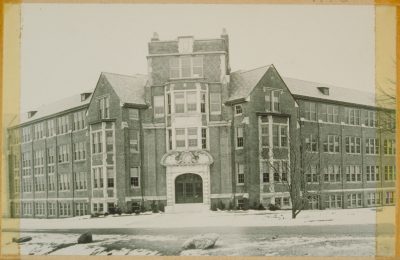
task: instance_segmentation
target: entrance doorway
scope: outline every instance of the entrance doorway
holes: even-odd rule
[[[198,174],[186,173],[188,174],[183,174],[179,176],[175,179],[175,203],[203,203],[203,192],[202,179]]]

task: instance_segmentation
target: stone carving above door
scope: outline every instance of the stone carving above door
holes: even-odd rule
[[[163,156],[161,160],[161,164],[164,166],[178,166],[199,165],[209,165],[213,163],[213,159],[211,155],[206,151],[200,150],[196,151],[172,151],[167,153]]]

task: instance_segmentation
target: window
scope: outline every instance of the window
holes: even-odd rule
[[[47,133],[48,137],[54,136],[56,133],[55,124],[55,120],[53,119],[51,119],[47,121]]]
[[[360,125],[360,111],[359,109],[351,108],[345,108],[345,123],[351,125]]]
[[[327,182],[340,182],[341,180],[341,169],[339,165],[328,165],[324,170],[324,181]]]
[[[243,148],[244,144],[243,129],[243,127],[237,127],[236,130],[236,148]]]
[[[100,119],[108,119],[109,117],[109,97],[107,96],[98,99],[99,111],[99,115]]]
[[[313,102],[304,102],[304,117],[306,120],[315,121],[316,121],[316,104]]]
[[[167,95],[167,113],[170,114],[172,113],[171,106],[171,95],[169,92]]]
[[[367,165],[366,168],[366,181],[371,181],[371,182],[375,181],[379,181],[380,180],[379,167],[380,166],[375,166]]]
[[[23,142],[27,142],[31,141],[31,130],[29,126],[27,127],[22,128],[22,142],[25,143]]]
[[[86,176],[86,172],[76,172],[74,173],[75,183],[75,189],[78,190],[85,190],[87,187]]]
[[[58,162],[60,163],[64,163],[69,161],[69,150],[70,146],[67,144],[63,144],[65,145],[61,145],[57,146],[58,150]]]
[[[339,123],[338,108],[338,106],[325,104],[321,104],[319,112],[319,119],[323,121],[323,122],[334,123]]]
[[[362,207],[362,194],[360,193],[352,193],[354,194],[349,194],[347,195],[348,203],[348,207],[353,208],[358,207]]]
[[[93,177],[93,188],[102,188],[104,187],[103,178],[103,169],[101,167],[97,167],[92,169]]]
[[[201,113],[206,113],[206,94],[205,92],[201,92],[201,101],[200,105]]]
[[[245,180],[244,165],[242,164],[237,164],[237,183],[240,184],[244,184]]]
[[[78,111],[80,112],[75,112],[73,115],[73,120],[74,118],[73,125],[73,130],[80,130],[85,128],[86,126],[86,120],[85,111]]]
[[[197,93],[194,91],[187,91],[186,94],[186,100],[187,112],[196,112],[197,110]]]
[[[67,173],[60,173],[59,175],[58,182],[59,186],[59,190],[64,191],[69,190],[70,188],[70,182],[69,177]]]
[[[139,168],[137,167],[133,167],[131,168],[130,169],[130,182],[131,188],[135,188],[140,187],[139,176]]]
[[[279,182],[281,181],[280,172],[280,167],[279,162],[275,161],[274,163],[273,161],[273,169],[274,173],[273,176],[274,182]]]
[[[75,161],[78,160],[85,160],[86,158],[86,143],[84,142],[80,142],[78,143],[74,143],[73,146],[73,156]]]
[[[339,136],[335,135],[327,135],[323,145],[324,149],[324,152],[335,153],[339,153]]]
[[[221,114],[221,97],[220,93],[210,93],[210,113],[213,114]]]
[[[114,188],[114,172],[113,168],[107,168],[107,188]]]
[[[318,150],[318,146],[317,139],[316,135],[310,134],[309,137],[305,138],[305,143],[306,151],[311,152],[317,152]]]
[[[111,130],[107,130],[105,131],[106,139],[106,152],[108,153],[112,153],[114,150],[114,144],[113,131]]]
[[[184,92],[175,92],[174,95],[174,99],[175,107],[174,105],[175,113],[184,113],[185,111],[185,97]]]
[[[272,111],[277,112],[281,111],[280,110],[280,93],[281,95],[280,91],[273,91],[272,94],[273,99],[272,106]]]
[[[129,130],[129,145],[130,153],[138,153],[139,151],[139,134],[138,130]]]
[[[55,166],[48,166],[48,191],[55,191]]]
[[[395,198],[394,200],[395,194],[395,192],[391,191],[393,192],[386,192],[385,195],[386,195],[385,198],[385,204],[394,204],[395,202]]]
[[[242,106],[240,105],[236,105],[235,108],[235,114],[237,115],[241,115],[242,113]]]
[[[267,89],[265,91],[265,99],[266,111],[271,111],[272,109],[271,96],[271,92],[272,94],[271,90]]]
[[[262,117],[261,118],[260,124],[261,132],[260,130],[261,136],[261,143],[262,147],[269,147],[269,124],[268,117],[264,116]]]
[[[164,96],[154,96],[154,117],[157,118],[164,117]]]
[[[379,139],[371,138],[367,138],[366,140],[366,144],[365,146],[366,150],[366,154],[379,154],[380,147],[379,144]]]
[[[176,128],[175,131],[175,137],[176,147],[177,149],[182,148],[186,148],[186,144],[185,129],[181,128]]]
[[[42,139],[44,136],[44,129],[43,124],[45,123],[38,123],[33,125],[34,133],[34,138],[35,140]]]
[[[331,195],[327,196],[326,204],[326,208],[342,208],[342,195]]]
[[[138,120],[139,118],[139,110],[137,109],[129,108],[128,111],[129,120]]]
[[[395,140],[391,139],[385,139],[384,142],[384,154],[387,155],[395,155],[396,153],[396,145]]]
[[[262,161],[261,163],[261,167],[262,177],[263,183],[269,183],[270,181],[270,175],[269,177],[270,172],[269,167],[269,163],[265,161]]]
[[[382,204],[381,203],[381,193],[377,192],[378,193],[369,193],[368,195],[367,204],[373,206]]]
[[[103,149],[102,148],[103,140],[102,136],[102,132],[99,131],[99,132],[92,133],[92,154],[101,153]]]
[[[172,142],[172,129],[168,129],[168,146],[169,150],[172,150],[173,149]]]
[[[288,182],[288,170],[289,172],[288,163],[285,161],[281,161],[281,177],[282,181],[286,182],[287,180]]]
[[[283,125],[273,124],[273,143],[274,147],[287,147],[288,145],[288,138],[287,133],[288,135],[287,129],[287,125]]]
[[[187,129],[188,139],[188,144],[189,148],[196,148],[198,145],[198,141],[197,128],[189,128]]]
[[[170,78],[189,78],[196,77],[194,78],[203,77],[203,56],[182,56],[180,57],[174,57],[170,58],[169,62],[170,70]]]
[[[396,179],[395,172],[395,167],[391,165],[385,165],[384,168],[384,176],[385,181],[392,181]]]
[[[308,170],[305,175],[306,177],[306,182],[309,183],[317,183],[319,182],[318,173],[318,168],[320,168],[316,165],[310,165],[310,166]]]
[[[361,168],[359,165],[351,165],[349,166],[345,166],[346,172],[346,181],[349,182],[360,182],[362,177]]]
[[[75,214],[76,216],[80,216],[87,215],[87,204],[82,202],[75,202]]]
[[[364,122],[365,126],[372,127],[376,127],[377,123],[376,116],[376,112],[374,111],[365,111],[365,118]]]
[[[348,136],[345,138],[346,152],[346,153],[355,154],[360,154],[361,152],[361,138],[352,136]]]
[[[60,117],[57,119],[58,125],[58,134],[64,134],[68,132],[69,130],[69,116],[67,115]]]
[[[207,130],[206,128],[202,128],[201,131],[201,137],[202,145],[202,149],[207,149]]]

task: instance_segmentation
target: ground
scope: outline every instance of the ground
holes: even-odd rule
[[[31,236],[33,240],[21,244],[20,250],[23,255],[129,255],[282,255],[304,255],[323,256],[342,255],[346,256],[361,255],[375,255],[376,235],[376,209],[348,209],[344,210],[313,210],[301,212],[296,219],[291,219],[291,211],[246,211],[166,214],[162,213],[134,215],[110,216],[99,218],[91,218],[87,216],[62,219],[24,219],[20,221],[21,231],[20,236]],[[214,248],[206,250],[183,250],[181,246],[185,240],[196,234],[216,233],[220,236]],[[81,245],[76,243],[78,236],[86,231],[91,231],[94,239],[93,243]],[[388,224],[386,231],[388,236],[392,235],[394,228]],[[16,246],[10,241],[4,241],[3,250],[10,246]],[[2,230],[11,234],[13,230]],[[11,240],[12,235],[6,236]]]

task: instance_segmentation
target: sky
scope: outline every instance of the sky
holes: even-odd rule
[[[230,59],[232,71],[241,69],[246,70],[270,64],[274,65],[282,76],[330,84],[346,88],[373,91],[375,58],[374,6],[304,5],[225,5],[119,4],[22,4],[21,52],[21,111],[27,111],[68,96],[94,88],[102,71],[131,75],[137,73],[147,74],[147,45],[153,33],[157,32],[161,40],[173,40],[182,35],[191,35],[197,38],[219,38],[224,27],[227,31],[230,39]]]

